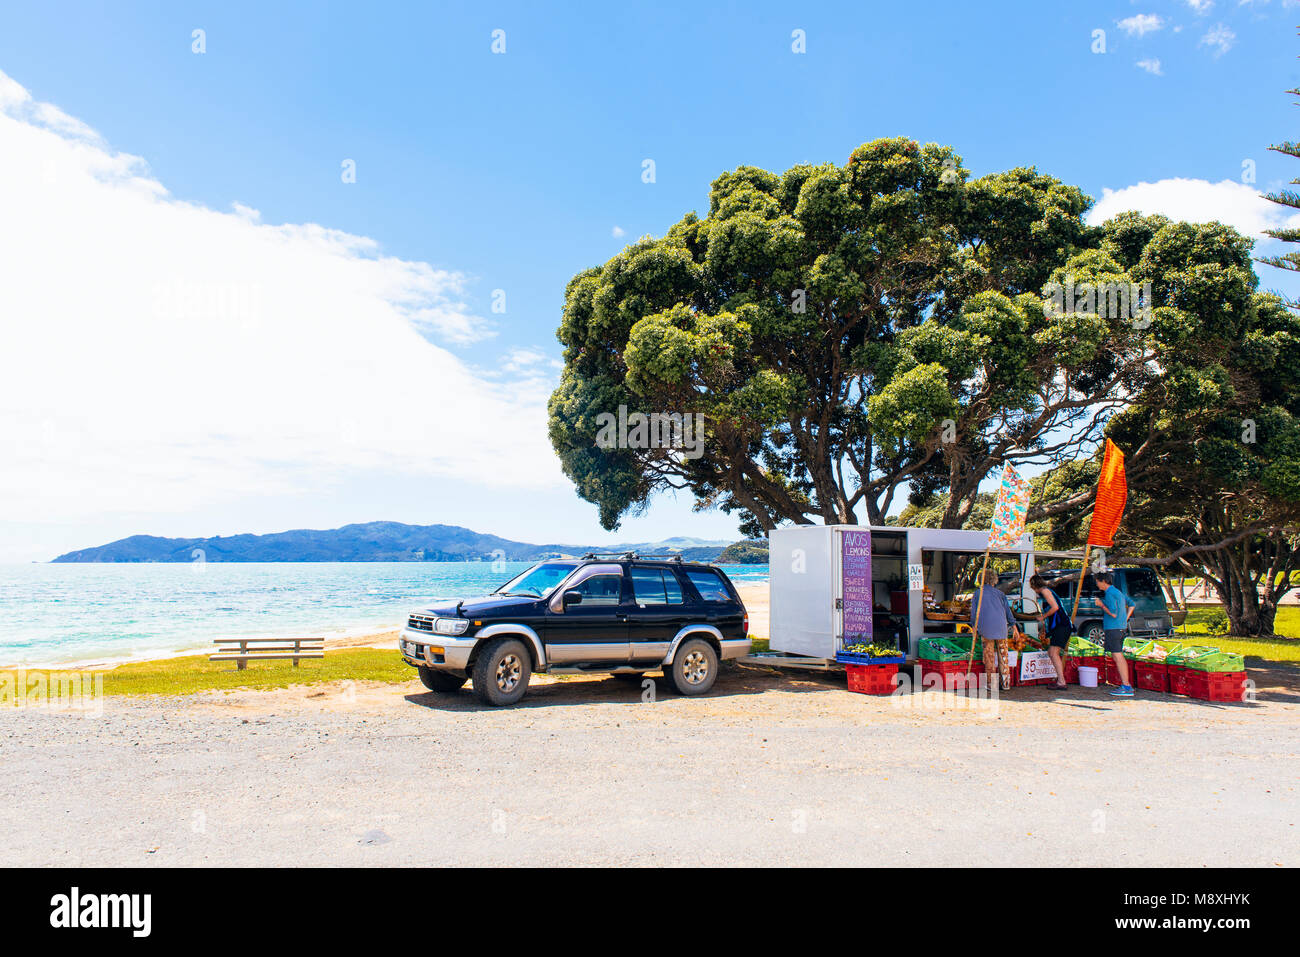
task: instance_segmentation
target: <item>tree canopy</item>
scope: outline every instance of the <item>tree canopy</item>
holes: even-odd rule
[[[979,484],[1005,461],[1038,466],[1030,527],[1060,548],[1085,540],[1103,433],[1125,448],[1132,498],[1117,548],[1208,576],[1217,586],[1239,631],[1269,631],[1275,606],[1300,558],[1294,531],[1300,520],[1300,320],[1277,299],[1259,292],[1248,239],[1221,223],[1195,225],[1127,212],[1095,228],[1083,222],[1091,201],[1080,190],[1030,168],[972,178],[951,148],[896,138],[865,143],[840,165],[797,166],[780,175],[749,166],[722,174],[712,183],[708,215],[687,214],[661,238],[646,237],[569,282],[560,332],[566,366],[550,403],[550,436],[566,471],[609,529],[663,488],[689,489],[700,507],[738,513],[744,532],[757,536],[783,522],[886,523],[909,496],[908,522],[958,528],[985,519]],[[597,444],[598,428],[619,410],[703,419],[704,453],[687,455],[670,441]]]
[[[782,522],[881,522],[905,489],[920,497],[941,489],[949,496],[949,519],[960,523],[983,476],[1005,459],[1049,464],[1069,458],[1099,436],[1102,410],[1143,365],[1143,340],[1126,321],[1071,310],[1048,316],[1043,308],[1042,287],[1066,269],[1100,279],[1118,271],[1096,248],[1100,234],[1082,222],[1091,201],[1080,190],[1030,168],[972,178],[951,148],[893,137],[856,148],[845,165],[797,166],[780,175],[749,166],[722,174],[712,184],[708,216],[687,215],[660,238],[645,238],[568,283],[560,334],[566,366],[550,404],[550,435],[567,473],[611,528],[662,488],[687,488],[702,506],[740,513],[743,530],[756,535]],[[707,453],[689,460],[670,448],[599,448],[596,417],[620,408],[704,416]]]

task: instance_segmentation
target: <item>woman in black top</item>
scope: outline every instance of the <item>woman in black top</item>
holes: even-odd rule
[[[1061,601],[1045,579],[1036,574],[1030,578],[1030,586],[1039,596],[1041,612],[1037,617],[1039,622],[1043,625],[1050,639],[1049,653],[1058,677],[1053,687],[1058,691],[1068,688],[1064,678],[1063,657],[1072,629],[1068,614],[1064,611]]]

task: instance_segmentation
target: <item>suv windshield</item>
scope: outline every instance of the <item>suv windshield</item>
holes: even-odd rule
[[[553,589],[577,567],[577,562],[546,562],[531,567],[499,588],[495,594],[540,598]]]

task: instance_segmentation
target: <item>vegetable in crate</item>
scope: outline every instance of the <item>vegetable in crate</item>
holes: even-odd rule
[[[899,651],[894,647],[875,644],[867,644],[859,642],[846,646],[844,650],[849,653],[865,655],[870,657],[891,658],[899,656]]]

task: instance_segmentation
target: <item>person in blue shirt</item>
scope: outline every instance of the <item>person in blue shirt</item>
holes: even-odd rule
[[[1129,620],[1136,607],[1119,588],[1115,587],[1110,573],[1102,572],[1094,576],[1101,593],[1105,650],[1113,655],[1121,683],[1120,687],[1110,692],[1113,697],[1134,697],[1134,691],[1130,681],[1127,662],[1123,654],[1123,641]]]

